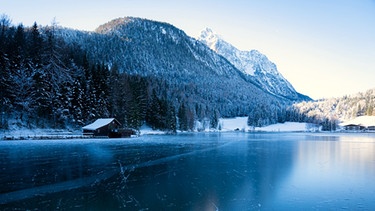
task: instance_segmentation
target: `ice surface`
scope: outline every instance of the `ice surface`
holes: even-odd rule
[[[374,206],[375,174],[373,162],[375,158],[375,134],[287,133],[184,133],[174,136],[168,135],[146,136],[129,139],[104,139],[17,141],[0,141],[0,181],[2,185],[0,192],[0,210],[12,209],[23,210],[27,209],[64,210],[76,209],[119,210],[257,210],[329,209],[345,208],[349,210],[371,210]]]

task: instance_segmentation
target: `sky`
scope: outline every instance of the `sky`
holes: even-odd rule
[[[266,55],[273,62],[277,65],[279,71],[294,87],[297,91],[314,99],[336,97],[363,92],[369,89],[375,88],[375,0],[316,0],[312,1],[290,0],[196,0],[102,0],[63,0],[0,0],[0,14],[5,14],[11,19],[13,24],[22,23],[26,26],[30,26],[35,22],[41,25],[50,25],[54,19],[61,26],[82,30],[93,31],[99,26],[115,18],[128,16],[139,17],[169,23],[181,29],[191,37],[197,37],[204,28],[208,27],[220,35],[225,40],[239,49],[248,51],[255,49]]]

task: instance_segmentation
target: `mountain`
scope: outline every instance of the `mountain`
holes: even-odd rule
[[[248,116],[248,125],[259,126],[288,121],[293,117],[300,117],[287,110],[298,98],[277,94],[263,87],[259,80],[248,72],[244,72],[203,43],[187,35],[181,30],[169,24],[140,18],[126,17],[116,19],[98,27],[96,31],[88,32],[59,27],[55,25],[39,28],[36,23],[30,28],[24,28],[22,24],[16,27],[11,25],[6,21],[0,22],[4,37],[0,46],[1,98],[2,109],[6,115],[3,119],[15,120],[13,124],[1,122],[0,128],[10,128],[14,125],[24,125],[29,128],[34,127],[51,127],[56,128],[79,127],[91,122],[97,118],[114,117],[127,127],[138,128],[145,122],[154,128],[176,131],[176,129],[185,130],[206,129],[210,127],[217,128],[219,117]],[[253,69],[254,75],[262,71],[263,66],[273,64],[264,62],[257,68]],[[259,59],[266,59],[258,54]]]
[[[129,17],[115,19],[98,27],[94,32],[88,32],[62,28],[55,33],[71,46],[76,46],[81,50],[85,52],[89,60],[104,63],[111,69],[116,69],[121,73],[133,76],[145,77],[148,82],[147,90],[148,102],[152,95],[167,103],[177,111],[185,110],[190,119],[203,121],[205,119],[211,120],[216,116],[226,117],[249,116],[249,125],[259,126],[282,122],[287,120],[286,109],[296,101],[310,100],[310,98],[296,92],[290,84],[277,71],[276,66],[263,55],[255,51],[243,55],[243,57],[251,59],[252,63],[248,62],[247,70],[242,70],[227,58],[219,54],[204,43],[194,38],[188,36],[181,30],[170,24],[146,19]],[[237,53],[232,48],[227,52]],[[230,45],[224,42],[219,43],[225,44]],[[219,46],[216,42],[215,46]]]
[[[293,87],[281,74],[277,69],[276,65],[267,58],[267,57],[256,50],[247,51],[243,51],[239,50],[235,47],[229,43],[225,41],[218,35],[208,28],[205,28],[201,33],[198,39],[200,41],[212,49],[212,50],[221,55],[234,65],[238,70],[242,71],[245,75],[258,83],[262,88],[270,93],[280,96],[283,96],[289,99],[294,100],[311,100],[309,97],[302,95],[296,91]]]
[[[116,65],[121,72],[148,77],[160,78],[168,84],[169,89],[164,91],[169,99],[174,99],[177,107],[183,102],[189,102],[190,107],[197,105],[207,106],[212,110],[218,110],[222,116],[241,116],[246,115],[258,105],[264,105],[272,111],[271,107],[280,109],[284,106],[292,103],[292,98],[276,95],[265,90],[252,78],[240,71],[223,57],[213,51],[200,41],[188,36],[181,30],[167,23],[158,22],[139,18],[127,17],[116,19],[98,27],[94,32],[86,32],[63,30],[59,33],[67,42],[79,44],[88,54],[91,59],[100,60],[111,66]]]

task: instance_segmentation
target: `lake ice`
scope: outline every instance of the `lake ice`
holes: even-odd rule
[[[129,139],[42,140],[38,141],[0,141],[0,209],[69,209],[112,210],[116,209],[137,210],[285,210],[297,209],[312,210],[342,209],[355,210],[362,209],[369,210],[375,208],[375,134],[298,133],[187,133],[174,136],[162,135],[145,136]]]

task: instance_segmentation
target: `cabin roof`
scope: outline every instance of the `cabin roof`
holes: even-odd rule
[[[102,127],[107,125],[111,123],[111,122],[115,120],[120,126],[120,123],[114,118],[101,118],[99,119],[98,119],[94,122],[90,124],[83,127],[82,129],[87,130],[95,130]]]

